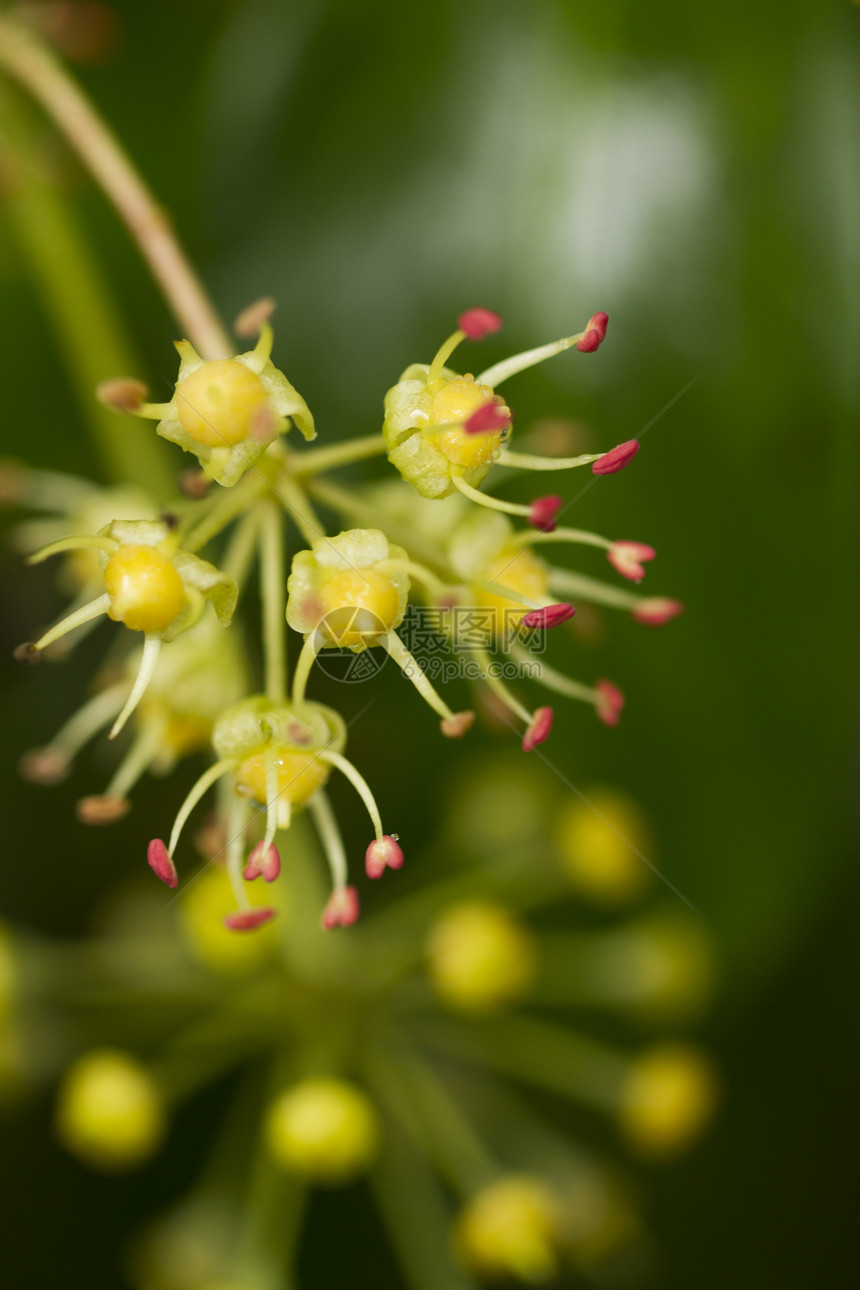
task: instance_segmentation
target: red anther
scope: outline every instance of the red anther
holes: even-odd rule
[[[321,922],[322,927],[328,931],[338,926],[352,926],[357,920],[360,912],[358,892],[354,886],[347,886],[333,891],[323,911]]]
[[[476,409],[465,422],[463,428],[468,435],[499,431],[509,424],[511,417],[509,409],[501,402],[489,402]]]
[[[609,318],[607,313],[601,311],[596,313],[589,319],[585,331],[593,330],[597,331],[600,343],[605,339]]]
[[[154,839],[148,844],[147,860],[150,867],[159,879],[172,889],[177,886],[178,878],[176,868],[165,844],[161,839]]]
[[[397,838],[393,835],[384,835],[381,840],[375,840],[367,847],[365,864],[367,876],[374,879],[379,878],[387,867],[394,869],[402,868],[404,861],[404,855]]]
[[[274,843],[267,844],[261,840],[253,849],[248,857],[243,875],[246,881],[252,881],[261,876],[268,882],[274,881],[279,875],[281,868],[281,861],[279,852]]]
[[[31,749],[22,756],[18,765],[19,772],[24,779],[34,784],[53,785],[61,782],[70,774],[71,764],[67,756],[59,750],[48,747]]]
[[[560,625],[573,617],[576,611],[574,607],[568,603],[561,602],[529,611],[522,618],[522,624],[528,628],[550,628]]]
[[[645,574],[642,562],[654,559],[657,553],[651,546],[633,541],[618,541],[613,543],[607,554],[607,558],[614,568],[624,577],[637,583],[641,581]]]
[[[227,929],[237,931],[247,931],[252,930],[271,920],[277,914],[273,907],[253,907],[253,908],[237,911],[227,915],[223,919],[223,924]]]
[[[660,626],[678,616],[684,612],[684,606],[682,602],[673,599],[660,597],[644,598],[632,612],[632,617],[637,621],[650,626]]]
[[[552,707],[547,706],[536,709],[523,738],[522,747],[524,752],[529,752],[542,743],[548,738],[552,727],[554,714]]]
[[[601,342],[601,338],[599,332],[594,327],[585,332],[576,345],[576,349],[580,352],[586,353],[597,351]]]
[[[531,526],[543,532],[552,532],[556,527],[557,518],[563,504],[563,498],[558,495],[549,495],[535,499],[531,502],[528,519]]]
[[[614,473],[624,468],[638,452],[640,446],[639,441],[634,439],[621,444],[599,457],[592,465],[592,472],[596,475],[604,475]]]
[[[503,320],[497,313],[481,307],[477,307],[466,311],[458,319],[458,327],[469,339],[480,340],[492,333],[498,332],[503,327]]]
[[[604,724],[613,728],[619,724],[621,712],[625,702],[624,696],[618,687],[608,680],[600,680],[595,683],[595,689],[600,696],[596,705],[596,712],[599,720]]]

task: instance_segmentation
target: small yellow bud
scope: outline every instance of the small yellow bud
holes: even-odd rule
[[[226,871],[216,864],[210,864],[196,881],[187,888],[177,907],[181,927],[190,951],[210,969],[225,976],[245,976],[259,970],[275,957],[279,943],[279,933],[275,923],[262,924],[253,935],[238,935],[224,925],[223,919],[236,910],[236,896]],[[283,911],[285,899],[282,881],[278,904]],[[253,900],[253,888],[248,884],[247,889]]]
[[[193,440],[207,447],[231,446],[244,440],[252,430],[255,416],[267,405],[267,393],[260,378],[245,365],[234,359],[206,361],[182,382],[177,391],[177,416],[182,427]]]
[[[314,1181],[334,1185],[348,1182],[367,1168],[376,1153],[379,1134],[377,1115],[367,1096],[356,1087],[337,1079],[315,1078],[305,1080],[283,1093],[270,1108],[266,1121],[265,1134],[270,1151],[279,1164]]]
[[[183,607],[184,593],[182,581],[171,559],[154,546],[122,546],[108,559],[104,571],[104,584],[111,601],[108,613],[113,620],[122,622],[131,629],[146,632],[164,631],[178,616]]]
[[[717,1077],[712,1063],[701,1051],[679,1042],[655,1046],[634,1060],[622,1089],[618,1115],[620,1128],[632,1146],[643,1155],[657,1158],[668,1157],[684,1150],[697,1138],[713,1114],[717,1099]]]
[[[558,1273],[559,1207],[556,1197],[542,1182],[526,1175],[512,1175],[490,1185],[472,1198],[458,1217],[455,1230],[455,1246],[463,1262],[480,1274],[494,1278],[513,1276],[529,1285],[551,1280]]]
[[[392,630],[402,617],[399,591],[390,578],[374,569],[333,571],[322,577],[316,593],[321,610],[320,628],[328,641],[340,648],[356,648],[372,643],[375,638]]]
[[[528,929],[504,909],[488,902],[474,901],[451,906],[431,928],[427,946],[428,971],[434,988],[441,998],[458,1009],[470,1012],[488,1012],[504,1008],[522,999],[528,992],[534,980],[537,964],[535,943]]]
[[[609,905],[626,902],[639,894],[651,877],[651,871],[640,855],[653,861],[652,844],[644,815],[636,803],[625,794],[614,788],[596,787],[585,790],[586,801],[571,799],[563,807],[556,823],[555,838],[563,866],[575,886],[599,903]]]
[[[164,1112],[162,1099],[150,1075],[137,1061],[120,1051],[105,1049],[91,1051],[78,1059],[66,1073],[60,1088],[57,1110],[57,1128],[61,1140],[68,1150],[96,1168],[114,1170],[134,1168],[150,1157],[160,1144],[164,1130]]]

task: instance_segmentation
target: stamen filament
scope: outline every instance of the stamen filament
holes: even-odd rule
[[[228,490],[218,494],[215,504],[204,518],[186,534],[182,541],[182,548],[193,555],[215,537],[240,514],[246,511],[251,503],[262,493],[266,481],[257,474],[253,473],[244,477],[241,483]]]
[[[272,844],[279,825],[279,799],[280,795],[279,782],[279,768],[277,755],[272,748],[267,748],[264,755],[266,799],[266,826],[264,840],[266,848]]]
[[[319,755],[320,760],[327,762],[340,770],[351,783],[358,793],[364,803],[373,824],[377,841],[381,841],[383,837],[383,831],[380,813],[375,799],[368,783],[352,763],[340,754],[332,751],[322,751]]]
[[[455,714],[441,697],[427,677],[417,660],[394,632],[390,632],[379,638],[379,642],[429,705],[443,719],[451,719]]]
[[[308,805],[312,813],[331,875],[333,888],[341,891],[347,886],[348,878],[347,859],[342,837],[336,818],[324,789],[319,789],[310,799]]]
[[[154,760],[164,733],[165,722],[157,720],[146,725],[137,735],[128,751],[115,772],[104,792],[104,798],[126,799],[132,789]]]
[[[255,508],[241,520],[229,540],[221,565],[223,572],[234,580],[241,591],[246,580],[257,549],[259,522],[260,518]]]
[[[418,562],[410,560],[386,559],[377,563],[375,567],[379,571],[385,573],[399,571],[405,572],[414,580],[423,584],[433,593],[441,596],[449,591],[450,587],[428,568],[424,565]]]
[[[89,549],[102,550],[105,554],[112,555],[118,549],[119,543],[114,539],[100,535],[82,535],[62,538],[45,546],[27,557],[27,563],[33,565],[41,563],[53,555],[69,551]]]
[[[491,690],[501,700],[504,705],[528,725],[532,722],[533,714],[523,706],[501,679],[492,672],[492,660],[488,652],[480,648],[476,648],[472,651],[481,664],[485,682]]]
[[[583,454],[576,457],[549,457],[533,454],[521,453],[504,449],[496,459],[495,464],[520,469],[538,471],[548,471],[569,469],[592,463],[604,454]]]
[[[459,475],[451,475],[451,481],[462,494],[474,502],[487,508],[509,514],[527,517],[531,516],[531,508],[525,505],[506,502],[484,493],[468,484]]]
[[[141,418],[161,421],[168,415],[171,407],[170,403],[152,403],[144,402],[135,407],[124,408],[124,410],[131,414]]]
[[[515,643],[509,649],[510,654],[517,662],[529,665],[529,675],[550,689],[564,696],[586,702],[593,705],[599,702],[601,696],[594,688],[573,680],[546,664],[527,649]]]
[[[315,512],[305,490],[292,479],[288,472],[282,471],[277,480],[276,490],[290,518],[310,546],[319,539],[326,537],[325,529]]]
[[[226,869],[239,910],[250,909],[250,902],[243,878],[244,856],[244,836],[247,819],[247,805],[243,799],[233,793],[227,809],[227,820]],[[175,842],[172,834],[169,849],[172,857]],[[230,761],[229,766],[236,765]],[[178,836],[174,825],[174,833]]]
[[[172,857],[185,824],[192,811],[211,786],[224,775],[236,767],[236,759],[222,759],[207,769],[198,779],[189,791],[176,816],[168,845],[168,851]]]
[[[509,357],[490,367],[475,378],[477,383],[495,388],[510,377],[544,361],[576,345],[585,333],[581,332],[572,336]]]
[[[437,352],[428,370],[427,379],[427,385],[429,386],[440,377],[441,372],[447,360],[462,341],[466,339],[466,333],[458,329],[448,337]]]
[[[288,463],[294,475],[298,477],[320,473],[354,462],[384,453],[387,447],[384,437],[379,433],[349,440],[336,444],[290,455]]]
[[[65,722],[45,750],[58,753],[70,762],[90,739],[109,723],[121,708],[126,694],[126,686],[123,681],[95,694]]]
[[[118,735],[143,696],[152,678],[157,664],[162,642],[160,636],[154,633],[146,633],[139,669],[127,701],[114,723],[108,736],[111,740]]]
[[[578,573],[552,566],[549,571],[550,586],[552,590],[599,604],[625,609],[634,609],[645,598],[625,590]]]
[[[516,534],[512,540],[516,545],[529,546],[534,542],[545,542],[560,541],[588,545],[607,550],[613,548],[613,542],[599,535],[586,531],[562,527],[549,531],[531,532],[525,531]]]
[[[34,650],[41,651],[52,643],[76,628],[107,612],[110,606],[110,596],[106,593],[96,599],[89,602],[67,616],[44,634],[33,646]]]
[[[550,602],[546,600],[540,601],[527,597],[518,592],[495,581],[476,582],[472,585],[480,590],[504,597],[522,605],[531,610],[540,608]]]
[[[322,634],[317,628],[305,638],[294,673],[291,698],[294,705],[299,706],[304,702],[307,683],[317,654],[323,646]]]
[[[273,344],[273,330],[270,322],[264,322],[261,327],[257,341],[253,351],[254,358],[259,364],[259,371],[263,367],[270,358]]]
[[[266,695],[274,704],[283,704],[286,693],[286,667],[285,620],[283,608],[283,590],[285,585],[282,514],[274,501],[266,500],[263,504],[260,532],[260,574],[265,682]]]

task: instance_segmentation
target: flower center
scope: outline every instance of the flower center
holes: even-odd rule
[[[268,757],[274,756],[277,765],[279,797],[295,806],[304,804],[329,778],[330,766],[313,751],[305,752],[282,746],[268,750]],[[267,801],[266,784],[266,768],[267,754],[264,747],[253,753],[242,761],[236,772],[236,787],[240,795],[249,797],[262,804]]]
[[[446,382],[433,398],[429,413],[431,426],[453,421],[464,422],[476,411],[493,399],[493,391],[489,386],[477,384],[472,376],[462,376]],[[503,430],[470,435],[460,426],[434,432],[432,443],[454,464],[469,468],[490,464],[494,459],[502,439]]]
[[[151,546],[123,546],[108,561],[104,571],[104,584],[111,601],[108,614],[115,621],[122,621],[129,629],[147,632],[157,632],[166,629],[179,614],[183,606],[184,594],[182,582],[171,560],[156,548]]]
[[[231,446],[246,439],[252,430],[255,414],[266,405],[266,391],[259,377],[242,363],[234,359],[207,361],[179,384],[176,394],[178,418],[184,430],[197,442],[208,447]]]
[[[505,547],[483,571],[483,581],[494,582],[536,602],[542,602],[548,597],[549,589],[547,567],[541,559],[528,550]],[[527,606],[502,594],[482,588],[475,588],[475,595],[478,606],[495,610],[495,633],[501,636],[512,626],[517,625],[528,610]]]
[[[393,629],[399,616],[400,608],[397,590],[388,576],[369,568],[338,571],[325,577],[317,592],[322,611],[320,625],[325,635],[338,647],[349,648],[372,644],[375,639]]]

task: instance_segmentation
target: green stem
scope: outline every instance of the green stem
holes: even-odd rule
[[[274,704],[282,704],[286,697],[286,646],[285,642],[286,624],[284,611],[286,582],[284,564],[282,512],[275,502],[267,499],[262,505],[263,511],[260,535],[260,578],[262,609],[265,686],[267,696]]]
[[[59,61],[30,31],[8,18],[0,17],[0,63],[40,103],[102,188],[129,229],[178,323],[204,358],[230,357],[235,352],[211,303],[174,234],[169,221],[110,130]]]
[[[113,481],[134,482],[164,502],[173,494],[174,484],[164,447],[149,427],[125,417],[97,403],[94,392],[99,382],[138,366],[125,327],[96,261],[69,208],[69,203],[50,181],[50,171],[39,155],[41,140],[18,96],[4,90],[0,99],[3,124],[0,134],[0,177],[6,190],[4,206],[9,224],[49,316],[63,359],[105,475]]]
[[[291,454],[288,460],[289,468],[296,477],[325,472],[335,468],[382,454],[386,451],[386,443],[381,433],[348,440],[344,442],[307,451]]]

